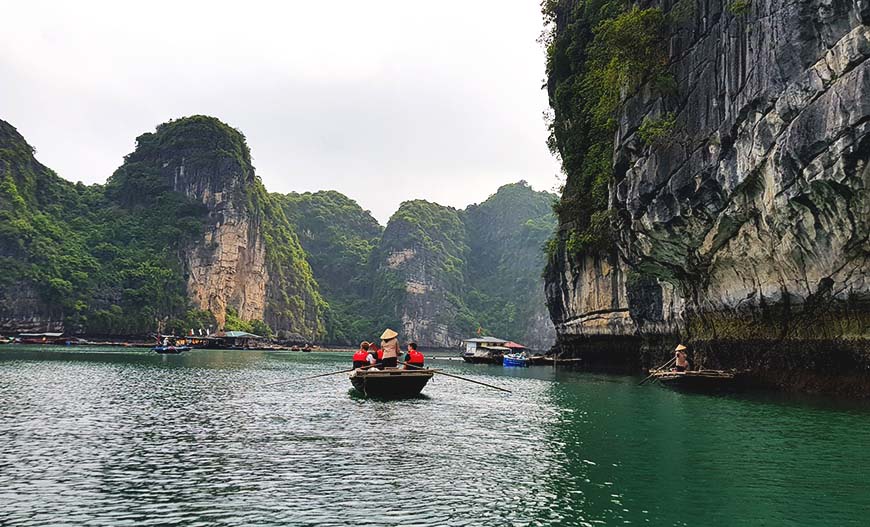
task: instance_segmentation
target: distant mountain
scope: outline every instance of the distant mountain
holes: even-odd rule
[[[543,285],[542,270],[546,262],[545,245],[555,230],[556,220],[552,207],[557,196],[547,192],[536,192],[524,182],[503,186],[483,203],[468,207],[465,212],[470,250],[468,281],[472,289],[466,297],[468,307],[477,315],[479,324],[490,333],[541,348],[549,347],[555,339],[555,332],[547,311]]]
[[[446,347],[457,344],[462,335],[471,335],[476,327],[476,318],[468,309],[464,297],[469,290],[467,281],[470,250],[463,212],[419,199],[402,203],[399,209],[390,219],[375,255],[375,296],[387,321],[409,338],[431,346]]]
[[[550,347],[555,335],[546,310],[541,271],[545,263],[544,245],[556,226],[551,204],[557,196],[544,192],[535,192],[525,181],[503,186],[483,203],[459,210],[422,201],[405,202],[389,222],[378,250],[377,292],[385,301],[387,312],[410,338],[442,347],[457,346],[461,338],[476,334],[478,329],[483,333],[515,340],[540,349]]]
[[[212,117],[196,116],[166,123],[137,138],[137,147],[104,185],[85,186],[64,181],[34,159],[32,149],[10,124],[0,121],[0,166],[7,165],[0,186],[0,257],[8,270],[0,283],[0,331],[47,328],[77,333],[117,335],[145,334],[158,329],[180,331],[224,327],[268,331],[268,326],[313,338],[322,333],[322,302],[306,258],[281,208],[270,197],[255,174],[243,135]]]
[[[231,329],[346,344],[375,339],[386,325],[401,331],[403,340],[416,340],[425,347],[448,347],[479,330],[545,348],[552,343],[552,326],[545,318],[541,273],[544,263],[543,245],[556,223],[551,208],[555,195],[534,191],[524,182],[504,186],[483,203],[459,210],[420,200],[404,202],[384,228],[356,202],[337,192],[269,194],[255,173],[243,134],[212,117],[195,116],[168,122],[137,138],[137,146],[105,184],[88,186],[66,182],[35,159],[31,148],[12,126],[0,120],[0,267],[0,332],[49,329],[89,335],[144,335],[150,332]]]
[[[362,209],[356,202],[336,191],[322,191],[313,193],[273,195],[280,204],[291,223],[306,254],[321,292],[328,305],[325,314],[325,337],[329,342],[350,344],[366,338],[371,339],[381,321],[375,305],[371,300],[372,287],[370,258],[381,236],[383,229],[368,211]]]

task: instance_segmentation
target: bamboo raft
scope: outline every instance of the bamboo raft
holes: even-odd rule
[[[696,391],[716,391],[736,388],[739,384],[742,372],[734,370],[717,370],[675,371],[660,370],[651,373],[652,379],[672,388]]]
[[[418,396],[435,372],[426,370],[407,370],[395,368],[388,368],[381,370],[366,370],[358,369],[353,371],[349,377],[354,388],[367,397],[388,398],[404,398]]]

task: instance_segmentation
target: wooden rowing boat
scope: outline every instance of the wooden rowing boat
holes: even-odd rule
[[[407,370],[395,368],[387,368],[382,370],[373,369],[365,370],[358,369],[351,373],[349,378],[354,388],[365,396],[381,398],[404,398],[418,396],[435,372],[427,370]]]
[[[695,391],[719,391],[737,388],[741,380],[741,372],[734,370],[717,370],[675,371],[663,370],[651,373],[652,379],[672,388]]]

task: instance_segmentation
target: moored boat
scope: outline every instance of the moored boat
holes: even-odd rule
[[[670,371],[664,370],[651,373],[651,378],[666,386],[676,389],[695,391],[723,391],[738,388],[741,382],[742,373],[735,370],[707,370],[685,371]]]
[[[413,397],[419,394],[435,373],[429,370],[407,370],[395,368],[388,368],[381,370],[372,369],[368,370],[356,369],[349,377],[354,388],[365,396],[381,398],[402,398]]]
[[[509,341],[493,337],[478,337],[464,340],[466,347],[462,355],[463,361],[474,364],[494,364],[501,365],[505,352],[511,352],[510,348],[503,345]]]
[[[164,345],[159,346],[155,346],[151,350],[159,354],[179,354],[183,352],[191,350],[191,346],[182,346]]]
[[[515,353],[513,354],[505,354],[503,358],[503,365],[507,367],[529,367],[529,358],[525,354],[521,353]]]

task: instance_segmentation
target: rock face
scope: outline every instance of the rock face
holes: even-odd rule
[[[563,245],[548,269],[547,296],[563,352],[581,354],[604,336],[622,352],[612,354],[613,365],[664,362],[667,347],[681,338],[693,343],[695,363],[710,367],[750,367],[770,383],[812,389],[833,389],[825,379],[848,372],[861,377],[842,389],[859,393],[870,385],[866,373],[870,363],[870,63],[870,13],[865,2],[753,0],[745,13],[733,14],[722,1],[696,1],[691,15],[671,29],[668,70],[677,82],[676,94],[663,95],[646,84],[626,98],[618,117],[609,205],[617,238],[611,249],[572,256]],[[637,133],[643,122],[670,115],[676,116],[673,132],[666,140],[645,145]],[[563,217],[563,234],[570,227]],[[669,10],[670,4],[652,4]]]
[[[298,333],[309,339],[321,334],[320,300],[311,271],[291,227],[279,205],[266,193],[251,164],[250,153],[242,134],[211,117],[194,116],[160,125],[155,134],[145,134],[137,139],[137,150],[128,157],[118,173],[128,178],[146,174],[171,184],[171,190],[201,204],[207,216],[202,235],[191,238],[179,252],[186,281],[188,297],[195,307],[212,312],[220,328],[225,324],[228,308],[232,308],[242,320],[262,320],[274,329]]]
[[[555,332],[547,314],[540,270],[545,261],[543,246],[555,227],[555,218],[552,212],[553,195],[534,191],[524,181],[504,186],[482,203],[459,210],[423,201],[405,202],[388,223],[375,256],[375,302],[387,307],[383,322],[400,330],[403,336],[430,347],[454,348],[479,329],[483,333],[517,341],[536,349],[548,349],[554,341]]]
[[[139,148],[127,158],[127,164],[136,168],[121,167],[120,171],[129,172],[134,177],[137,170],[154,169],[160,179],[171,183],[171,190],[182,194],[205,207],[208,217],[203,235],[190,241],[180,252],[190,300],[199,309],[212,311],[220,327],[225,323],[228,306],[232,306],[243,320],[266,319],[268,271],[266,264],[266,249],[261,228],[245,202],[247,188],[257,183],[244,140],[238,132],[207,118],[194,117],[164,125],[154,134],[145,134],[138,139]]]
[[[465,208],[464,215],[470,251],[468,281],[472,291],[466,298],[469,308],[476,314],[483,329],[493,335],[514,340],[537,350],[548,350],[555,341],[555,331],[547,312],[541,270],[546,262],[545,246],[555,230],[556,219],[552,209],[557,196],[547,192],[535,191],[524,181],[502,186],[484,202]]]
[[[11,126],[0,120],[0,200],[0,262],[6,270],[0,280],[0,327],[3,331],[54,330],[91,335],[144,335],[157,330],[185,332],[192,328],[219,329],[233,311],[235,325],[264,320],[272,329],[294,332],[312,340],[322,334],[322,300],[303,252],[281,207],[268,195],[251,166],[250,153],[241,133],[211,117],[195,116],[166,123],[137,138],[137,147],[104,185],[85,186],[64,181],[34,159],[33,150]]]
[[[385,325],[393,326],[405,338],[416,341],[428,347],[455,347],[474,324],[473,317],[461,299],[466,288],[465,278],[469,253],[465,228],[458,210],[423,201],[410,201],[402,204],[387,225],[377,251],[374,298],[385,310]]]

